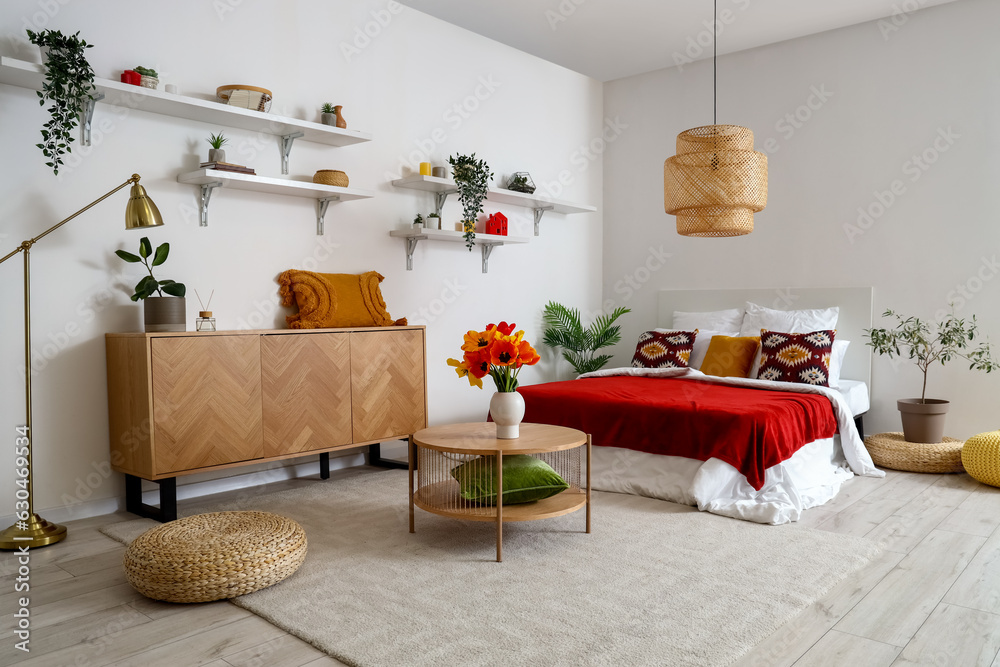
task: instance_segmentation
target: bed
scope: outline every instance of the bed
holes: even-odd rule
[[[872,323],[872,288],[832,288],[785,290],[667,290],[659,293],[659,328],[673,329],[673,313],[713,311],[742,306],[748,301],[781,311],[839,306],[836,339],[849,341],[837,388],[742,378],[718,378],[690,369],[638,368],[605,369],[574,380],[520,388],[526,404],[525,420],[579,428],[593,434],[592,481],[594,489],[648,496],[696,506],[701,510],[760,523],[779,524],[800,520],[803,511],[830,501],[853,474],[879,476],[858,433],[869,404],[870,355],[861,335]]]

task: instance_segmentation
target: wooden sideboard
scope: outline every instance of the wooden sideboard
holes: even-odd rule
[[[384,328],[195,332],[106,334],[111,460],[112,468],[126,474],[126,503],[128,511],[164,521],[176,518],[176,477],[184,475],[319,453],[323,478],[329,476],[329,452],[403,438],[427,426],[424,326]],[[160,509],[141,503],[141,478],[160,483]]]

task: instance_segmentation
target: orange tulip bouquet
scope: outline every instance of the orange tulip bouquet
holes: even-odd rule
[[[448,359],[447,364],[455,368],[459,377],[467,377],[471,386],[483,387],[482,379],[488,374],[493,380],[498,392],[515,392],[518,385],[517,377],[522,366],[536,364],[541,359],[535,349],[525,340],[523,330],[514,333],[515,324],[503,322],[496,324],[489,324],[484,332],[471,330],[465,334],[462,349],[464,353],[462,360]]]

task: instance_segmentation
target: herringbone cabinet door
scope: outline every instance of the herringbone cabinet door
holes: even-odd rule
[[[425,427],[424,348],[422,331],[416,330],[388,331],[351,333],[353,429],[354,442],[362,442],[406,436]]]
[[[258,335],[233,335],[235,336],[173,337],[156,338],[151,341],[156,473],[162,474],[259,458],[264,454],[261,419],[260,346]]]
[[[262,336],[261,342],[264,430],[264,457],[273,457],[352,443],[350,337],[349,333],[311,334]]]

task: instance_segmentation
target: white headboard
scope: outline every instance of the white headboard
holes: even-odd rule
[[[659,304],[658,327],[671,328],[673,311],[699,312],[738,308],[743,308],[747,301],[778,310],[812,309],[836,306],[840,308],[837,327],[837,339],[852,341],[845,357],[842,373],[842,378],[863,381],[870,386],[871,372],[871,348],[864,344],[863,329],[871,329],[873,318],[873,287],[853,287],[849,288],[812,288],[665,290],[659,291]]]

